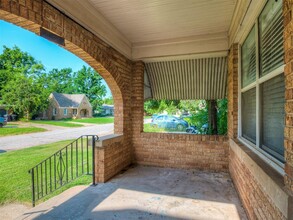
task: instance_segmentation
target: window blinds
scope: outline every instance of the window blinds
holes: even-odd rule
[[[243,44],[242,49],[242,88],[243,88],[251,83],[255,81],[256,77],[256,51],[255,32],[255,27],[253,27],[247,38]]]
[[[284,119],[285,115],[284,111],[285,99],[285,89],[284,74],[282,74],[263,83],[261,91],[262,97],[262,148],[272,154],[276,156],[284,157]],[[274,154],[277,153],[278,155]]]
[[[250,141],[255,144],[256,142],[256,89],[254,88],[242,93],[242,136]]]
[[[260,52],[260,66],[261,68],[260,75],[263,76],[269,73],[278,67],[283,65],[284,61],[283,56],[284,56],[283,43],[283,31],[284,27],[283,27],[282,4],[281,0],[276,1],[270,0],[267,4],[259,18],[259,30]]]

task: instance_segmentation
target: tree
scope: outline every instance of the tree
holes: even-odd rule
[[[91,68],[88,68],[84,66],[83,65],[82,69],[75,73],[74,74],[74,89],[76,93],[84,94],[88,97],[91,104],[93,108],[93,110],[99,110],[100,107],[103,103],[103,98],[106,94],[106,89],[105,85],[103,85],[102,81],[103,79],[96,71]]]
[[[29,54],[20,50],[18,47],[9,48],[4,46],[3,54],[0,54],[0,97],[2,98],[1,102],[12,107],[12,108],[16,113],[25,115],[28,120],[34,114],[38,113],[38,111],[46,108],[48,104],[48,96],[49,94],[45,88],[42,82],[46,81],[46,75],[44,71],[44,66],[38,61]]]
[[[41,63],[41,62],[35,60],[32,56],[27,53],[22,51],[17,47],[9,48],[5,46],[2,54],[0,54],[0,98],[1,96],[1,91],[3,88],[7,83],[20,75],[25,75],[23,76],[37,78],[42,77],[43,74],[44,76],[44,67]]]
[[[2,98],[4,103],[11,106],[15,112],[24,115],[29,121],[33,115],[38,113],[38,112],[43,110],[47,108],[48,102],[48,93],[41,83],[31,77],[27,77],[23,75],[20,75],[7,83],[2,90]]]
[[[66,93],[70,94],[75,93],[76,89],[74,83],[73,75],[72,70],[71,68],[66,68],[60,69],[54,68],[48,73],[46,79],[46,83],[50,92],[65,93]]]
[[[103,99],[104,104],[111,105],[115,104],[114,103],[114,101],[112,95],[111,97],[104,98],[104,101]]]

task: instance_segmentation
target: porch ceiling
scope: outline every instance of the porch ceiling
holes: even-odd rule
[[[143,60],[155,57],[161,57],[208,53],[211,54],[218,52],[225,53],[228,49],[228,33],[237,0],[186,0],[182,1],[174,0],[114,0],[110,1],[106,0],[47,0],[47,1],[90,30],[129,58],[136,60],[141,59]]]

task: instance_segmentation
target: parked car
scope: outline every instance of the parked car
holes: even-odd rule
[[[176,130],[183,131],[188,127],[188,123],[185,120],[175,117],[176,116],[160,115],[152,119],[152,121],[150,125],[153,127],[163,128],[167,129],[171,129]]]
[[[3,117],[0,117],[0,128],[7,124],[7,119]]]
[[[186,128],[186,132],[192,134],[199,134],[199,132],[196,126],[190,126]]]

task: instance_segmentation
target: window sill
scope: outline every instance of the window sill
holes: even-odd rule
[[[239,146],[260,168],[278,184],[281,188],[285,187],[284,182],[285,171],[284,170],[284,164],[278,161],[270,155],[253,145],[243,138],[239,137],[238,138],[238,143],[240,142]],[[234,141],[237,143],[236,139]]]

